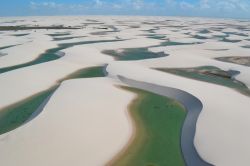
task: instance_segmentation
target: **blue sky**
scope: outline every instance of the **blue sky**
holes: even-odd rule
[[[217,17],[242,18],[246,18],[250,19],[250,0],[1,0],[0,5],[0,16],[14,16],[37,15],[105,15],[155,15],[178,16],[194,16]]]

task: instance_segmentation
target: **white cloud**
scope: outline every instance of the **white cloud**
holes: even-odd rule
[[[30,2],[29,7],[34,10],[41,9],[65,9],[65,10],[69,9],[73,9],[86,8],[93,9],[97,8],[102,9],[122,9],[139,10],[145,7],[146,7],[143,0],[124,0],[112,2],[108,2],[104,0],[93,0],[90,2],[81,3],[75,4],[71,4],[57,3],[52,1],[44,2],[40,2],[40,3],[32,1]]]
[[[143,8],[144,4],[145,3],[141,0],[137,0],[133,1],[132,5],[134,9],[138,10],[142,8]]]
[[[174,0],[166,0],[165,3],[166,1],[166,6],[169,7],[175,7],[177,4],[178,3]]]
[[[115,9],[122,9],[124,7],[122,5],[118,4],[112,4],[112,7]]]
[[[104,4],[104,2],[100,0],[94,0],[95,6],[96,7],[102,7]]]
[[[250,12],[250,0],[199,0],[199,1],[195,3],[191,3],[186,0],[181,1],[171,0],[165,0],[167,8],[168,7],[174,7],[177,9],[195,8],[196,9],[216,9],[231,10],[235,10],[239,9]]]
[[[250,17],[250,0],[199,0],[195,3],[191,3],[190,1],[186,0],[179,1],[175,0],[167,0],[157,1],[155,0],[150,2],[149,0],[119,0],[115,1],[101,0],[95,0],[85,1],[81,3],[71,3],[73,4],[57,3],[49,0],[46,2],[42,2],[40,3],[32,1],[30,3],[30,8],[34,10],[46,10],[57,11],[63,12],[64,11],[68,13],[77,11],[82,12],[102,14],[102,10],[105,13],[117,14],[115,12],[127,14],[139,13],[140,14],[156,14],[158,13],[168,15],[179,15],[192,16],[190,15],[199,16],[224,16],[233,17],[237,15],[240,16],[246,16]]]
[[[174,0],[165,0],[166,5],[165,9],[168,13],[169,14],[173,13],[177,15],[180,14],[180,15],[191,16],[201,16],[220,17],[246,17],[250,18],[250,0],[198,0],[197,2],[191,3],[190,1],[184,0],[180,1]]]
[[[200,3],[200,8],[203,9],[207,9],[211,8],[211,5],[209,4],[209,0],[201,0]]]
[[[214,10],[223,10],[235,12],[239,12],[239,10],[244,10],[246,12],[250,12],[250,1],[248,0],[200,0],[199,4],[201,4],[196,8],[207,9],[211,9],[211,13]]]
[[[59,4],[54,2],[47,2],[37,3],[32,1],[30,2],[30,6],[32,9],[43,8],[59,8],[63,7],[63,4]]]
[[[187,2],[183,1],[179,3],[180,8],[183,9],[188,9],[196,7],[195,6]]]

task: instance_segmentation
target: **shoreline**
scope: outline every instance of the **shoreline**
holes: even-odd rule
[[[126,143],[131,134],[131,126],[128,122],[126,109],[130,101],[134,99],[135,95],[117,88],[117,82],[104,77],[102,78],[74,79],[63,82],[59,89],[55,92],[53,96],[45,107],[42,113],[30,122],[14,131],[0,135],[1,155],[4,164],[19,165],[25,165],[30,157],[29,165],[47,165],[53,163],[57,165],[71,165],[73,160],[75,165],[103,165],[119,151]],[[13,156],[9,156],[5,151],[13,148]],[[94,101],[96,98],[105,100],[97,105]],[[94,88],[96,93],[91,93]],[[27,139],[33,136],[31,141]],[[62,156],[66,160],[61,160]],[[17,145],[19,148],[14,150]],[[52,154],[61,154],[55,156]],[[12,160],[13,157],[18,160]],[[117,126],[116,129],[112,127]],[[34,150],[38,148],[40,150]],[[91,128],[94,130],[89,130]]]
[[[125,165],[143,165],[147,164],[172,165],[170,164],[179,165],[186,165],[181,151],[181,128],[183,122],[185,118],[182,116],[187,113],[181,112],[186,109],[178,102],[176,104],[176,101],[167,97],[144,90],[132,87],[126,86],[119,86],[123,89],[136,95],[136,98],[132,100],[128,106],[128,117],[130,120],[132,127],[132,134],[127,143],[118,154],[112,158],[106,165],[122,166]],[[178,127],[173,133],[172,127]],[[144,106],[145,102],[150,104],[146,107]],[[173,125],[170,129],[167,127]],[[179,139],[175,139],[177,135]],[[171,117],[175,119],[174,122]],[[158,147],[156,151],[155,147]],[[152,156],[149,159],[148,156]]]
[[[127,150],[129,147],[133,142],[136,136],[136,131],[137,131],[136,127],[136,123],[134,119],[131,114],[130,108],[134,101],[135,103],[136,99],[137,101],[139,96],[140,95],[133,93],[135,96],[133,100],[127,105],[127,109],[126,114],[127,114],[126,118],[127,118],[129,124],[130,124],[132,131],[131,130],[131,135],[128,140],[127,142],[117,154],[111,158],[110,162],[109,160],[106,164],[103,165],[108,166],[114,165],[114,163],[118,161],[123,155]],[[118,85],[117,88],[124,90],[124,86]]]

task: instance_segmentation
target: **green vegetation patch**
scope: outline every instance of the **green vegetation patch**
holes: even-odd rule
[[[6,72],[17,69],[24,67],[25,67],[38,64],[47,62],[55,60],[61,58],[61,57],[62,56],[58,55],[58,51],[68,48],[78,45],[88,44],[97,43],[105,42],[109,42],[122,41],[120,40],[101,40],[97,41],[83,41],[79,42],[67,43],[59,44],[58,47],[50,49],[49,49],[44,53],[39,56],[39,57],[34,60],[27,63],[22,64],[8,67],[2,68],[0,68],[0,74]]]
[[[224,39],[223,37],[221,41],[226,42],[236,43],[242,41],[240,40],[231,40],[227,38],[224,37]]]
[[[58,81],[60,82],[71,79],[81,78],[85,78],[100,77],[105,77],[105,75],[104,66],[95,66],[97,67],[93,67],[85,68],[81,69],[71,74],[60,80]]]
[[[24,33],[26,34],[15,34],[11,35],[14,36],[18,37],[25,36],[29,35],[29,33]]]
[[[202,81],[216,84],[224,86],[235,89],[243,94],[248,95],[250,96],[250,91],[245,84],[232,78],[229,73],[220,69],[216,67],[210,66],[201,66],[203,67],[189,68],[170,68],[172,69],[164,68],[157,68],[157,70],[185,77]]]
[[[65,32],[63,33],[58,33],[48,34],[49,36],[54,37],[67,36],[72,34],[69,32]]]
[[[158,46],[170,46],[183,45],[190,45],[197,44],[201,44],[201,42],[195,42],[189,43],[185,43],[170,41],[166,41],[164,42],[160,42],[162,43]]]
[[[144,59],[157,58],[167,56],[164,52],[157,53],[151,52],[147,49],[149,48],[126,48],[121,51],[113,50],[104,50],[103,53],[109,55],[113,57],[117,60],[127,61],[128,60],[140,60]]]
[[[250,66],[250,56],[248,57],[234,56],[230,56],[232,57],[224,57],[214,58],[217,60],[225,62],[233,63],[246,66]]]
[[[242,46],[242,48],[250,48],[250,45],[244,45],[246,46]]]
[[[224,32],[225,34],[230,35],[238,35],[239,36],[248,37],[248,34],[236,32]]]
[[[226,51],[230,49],[207,49],[205,50],[216,51]]]
[[[147,32],[151,34],[154,34],[155,32],[155,30],[159,30],[159,28],[151,28],[153,29],[143,30],[141,31]]]
[[[55,48],[47,50],[46,52],[42,54],[36,59],[27,63],[22,64],[8,67],[2,68],[0,68],[0,73],[2,73],[17,69],[24,67],[25,67],[38,64],[50,61],[55,60],[60,58],[60,56],[56,54],[56,52],[64,48],[59,46],[58,48]]]
[[[166,38],[166,36],[157,34],[150,34],[146,35],[148,38],[157,39],[162,39]]]
[[[27,121],[34,112],[42,103],[46,98],[50,96],[55,89],[56,88],[51,88],[51,89],[41,92],[26,99],[10,106],[0,111],[0,134],[10,131],[20,126],[26,121]]]
[[[130,48],[122,49],[121,51],[115,50],[104,50],[102,53],[109,55],[113,57],[117,60],[125,61],[130,60],[138,60],[154,58],[158,58],[167,56],[168,55],[163,53],[165,52],[159,52],[157,53],[149,51],[147,47],[142,47],[144,48]],[[170,46],[181,45],[185,45],[200,44],[199,42],[191,43],[184,43],[169,41],[163,41],[165,42],[161,42],[161,44],[155,46]],[[161,35],[160,39],[162,37]],[[157,34],[156,36],[158,37]]]
[[[53,40],[55,41],[68,40],[72,39],[86,37],[84,36],[73,36],[69,37],[54,37]]]
[[[67,26],[69,27],[59,26],[0,26],[0,31],[11,31],[26,30],[34,30],[45,29],[49,30],[47,29],[80,29],[79,27],[75,27]]]
[[[204,34],[212,33],[208,30],[206,29],[202,29],[204,30],[199,31],[199,33]]]
[[[181,166],[185,165],[181,151],[180,139],[181,135],[181,130],[186,113],[184,107],[174,100],[149,92],[133,88],[125,87],[121,87],[124,89],[132,92],[137,94],[139,96],[129,105],[130,114],[134,122],[136,130],[135,136],[130,145],[115,159],[111,165],[118,166]]]
[[[17,46],[15,45],[8,45],[10,46],[6,46],[0,47],[0,50],[12,47]]]
[[[48,97],[54,92],[61,82],[71,79],[80,78],[100,77],[104,77],[105,76],[104,69],[103,71],[104,66],[95,66],[97,67],[92,67],[81,69],[73,73],[58,81],[57,85],[56,85],[49,89],[42,92],[36,94],[21,101],[7,107],[0,110],[0,134],[10,131],[20,126],[30,118],[31,116]]]
[[[200,39],[204,40],[202,39],[207,39],[209,38],[204,36],[198,35],[194,35],[193,38]]]

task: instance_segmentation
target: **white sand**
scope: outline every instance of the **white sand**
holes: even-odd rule
[[[13,131],[0,136],[0,156],[1,164],[5,166],[23,165],[28,166],[42,166],[46,165],[67,166],[72,165],[76,166],[91,165],[102,165],[107,162],[124,147],[131,135],[132,128],[131,124],[127,118],[128,114],[126,107],[134,97],[134,94],[127,92],[116,87],[113,81],[107,78],[94,78],[92,79],[82,79],[66,81],[60,87],[53,96],[42,112],[35,119]]]
[[[231,89],[216,85],[172,75],[150,69],[155,67],[174,68],[205,66],[215,66],[225,70],[236,70],[242,72],[236,78],[250,87],[249,67],[214,60],[214,58],[232,56],[250,56],[250,49],[240,47],[250,43],[249,31],[243,31],[249,36],[229,35],[228,40],[243,40],[237,43],[224,42],[214,35],[223,35],[227,32],[242,33],[242,31],[230,25],[250,26],[250,22],[241,22],[235,20],[169,17],[110,17],[94,16],[78,17],[50,17],[4,18],[0,21],[2,25],[30,25],[49,26],[54,25],[79,26],[83,29],[75,30],[32,30],[23,32],[31,32],[28,36],[14,37],[10,35],[22,32],[2,32],[0,37],[2,42],[0,47],[9,45],[22,44],[17,46],[1,50],[6,56],[0,57],[0,68],[28,62],[33,60],[49,48],[54,48],[57,44],[93,40],[112,40],[117,38],[126,39],[125,41],[80,45],[63,50],[66,54],[61,59],[0,74],[0,108],[10,105],[48,88],[56,84],[58,80],[79,69],[99,65],[108,64],[109,78],[82,79],[64,82],[48,103],[43,112],[30,122],[21,127],[6,134],[0,136],[0,155],[1,163],[6,166],[47,165],[102,165],[109,161],[126,143],[131,135],[131,125],[126,117],[126,106],[133,99],[134,95],[114,87],[113,77],[120,75],[137,80],[180,89],[194,95],[202,101],[204,107],[197,123],[197,131],[194,142],[197,150],[203,159],[215,165],[229,166],[240,165],[249,165],[250,145],[249,141],[250,137],[249,131],[250,127],[249,98]],[[109,49],[137,48],[139,47],[152,47],[148,50],[155,52],[164,52],[170,56],[160,58],[143,60],[132,62],[114,62],[113,58],[100,52]],[[203,44],[157,47],[163,40],[145,38],[145,30],[154,29],[155,34],[161,34],[171,41],[187,43],[201,42]],[[46,34],[70,32],[72,36],[85,36],[87,37],[56,41],[51,37]],[[104,35],[93,35],[93,32],[110,31],[101,29],[110,25],[114,25],[121,31]],[[208,37],[208,40],[194,39],[192,36],[197,34]],[[208,29],[212,33],[200,34],[200,30]],[[22,20],[11,24],[10,20]],[[99,24],[93,24],[92,20],[96,20]],[[148,22],[153,24],[144,24]]]
[[[47,49],[56,47],[56,44],[50,41],[52,39],[51,38],[45,35],[41,34],[35,34],[31,40],[30,38],[30,42],[23,43],[23,44],[12,47],[2,50],[0,51],[7,54],[7,56],[1,57],[0,60],[0,68],[2,68],[12,66],[29,62],[37,58],[40,54],[44,53]],[[16,40],[14,37],[12,40]],[[12,42],[10,43],[14,43],[16,42]]]
[[[51,87],[56,84],[58,80],[75,71],[81,68],[81,66],[59,60],[58,61],[54,61],[43,64],[32,66],[17,70],[5,73],[0,75],[0,80],[1,84],[0,89],[1,92],[0,108],[2,108],[10,105],[26,98]]]
[[[215,165],[245,165],[250,162],[249,156],[250,152],[250,146],[249,142],[250,136],[247,131],[250,129],[249,108],[249,98],[231,89],[216,85],[184,78],[169,74],[145,68],[141,66],[130,63],[116,62],[109,65],[107,69],[112,77],[119,75],[135,80],[142,81],[159,85],[171,87],[183,90],[192,94],[199,98],[203,104],[204,107],[198,121],[197,132],[195,138],[195,145],[202,158]],[[239,104],[235,103],[239,100]],[[226,158],[229,154],[230,158]],[[219,99],[225,99],[223,100],[217,100]]]
[[[161,47],[150,48],[151,51],[155,52],[159,52],[163,51],[167,54],[171,54],[169,56],[161,58],[138,61],[138,63],[145,65],[152,68],[162,67],[163,68],[183,68],[187,67],[210,66],[215,66],[220,68],[224,70],[236,70],[242,72],[235,78],[245,83],[250,88],[250,77],[247,77],[250,71],[250,67],[235,64],[231,63],[227,63],[212,59],[217,57],[238,56],[249,56],[250,52],[250,49],[246,49],[230,44],[220,44],[220,42],[208,42],[203,44],[188,45]],[[215,51],[212,49],[229,49],[224,51]]]

